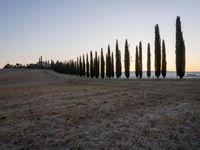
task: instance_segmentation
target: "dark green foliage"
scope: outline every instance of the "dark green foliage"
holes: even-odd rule
[[[83,73],[82,74],[85,78],[86,73],[85,72],[85,57],[83,53],[83,60],[82,71]]]
[[[77,56],[77,73],[78,77],[80,75],[80,71],[79,60]]]
[[[128,42],[126,38],[125,45],[125,54],[124,59],[125,57],[124,61],[125,69],[125,75],[127,79],[129,78],[130,74],[130,58],[129,51]]]
[[[109,68],[108,63],[108,55],[106,53],[106,77],[108,77],[108,66]]]
[[[67,62],[66,65],[66,70],[67,74],[69,74],[73,75],[73,61],[71,60]]]
[[[105,74],[105,64],[103,52],[103,49],[101,49],[101,78],[104,78]]]
[[[67,71],[66,67],[67,65],[61,62],[58,61],[55,63],[54,70],[55,71],[59,73],[65,73],[66,75]]]
[[[183,38],[182,32],[181,25],[180,17],[178,16],[176,20],[176,71],[178,77],[179,75],[180,79],[181,77],[182,79],[185,74],[185,44]]]
[[[150,78],[151,74],[151,56],[150,47],[150,43],[148,43],[147,54],[147,77]]]
[[[119,49],[118,42],[118,40],[116,40],[116,76],[117,78],[121,77],[121,53]]]
[[[161,65],[161,45],[160,36],[158,23],[155,27],[155,75],[158,79],[160,75]]]
[[[94,70],[93,66],[94,68],[93,63],[93,58],[92,51],[90,51],[90,75],[92,79],[94,77],[94,73],[93,68]]]
[[[98,64],[98,60],[97,51],[95,51],[94,65],[94,74],[97,79],[99,75]]]
[[[99,76],[99,72],[100,62],[99,57],[98,55],[97,64],[97,69],[96,78],[100,77]]]
[[[79,67],[80,71],[80,75],[82,78],[83,73],[82,64],[81,55],[79,59],[79,63],[80,69]]]
[[[114,63],[113,52],[112,52],[111,65],[111,75],[113,79],[114,77]]]
[[[84,76],[85,78],[85,59],[84,54],[82,58],[80,57],[82,56],[78,57],[77,57],[76,61],[72,60],[67,61],[63,62],[65,63],[57,61],[54,65],[53,59],[52,62],[51,60],[53,70],[56,72],[61,73],[73,75],[78,76]],[[88,54],[87,56],[88,69],[88,73],[89,73],[89,69]]]
[[[89,77],[89,63],[88,54],[87,52],[86,59],[86,75],[88,79]]]
[[[97,52],[95,50],[95,54],[93,64],[94,62],[93,66],[94,68],[93,69],[95,78],[96,76],[96,71],[97,67],[96,69],[97,61]]]
[[[71,75],[75,75],[75,70],[76,72],[75,68],[75,64],[73,59],[71,62]]]
[[[4,69],[13,68],[14,66],[10,64],[6,64],[4,67]],[[37,67],[38,69],[38,66]]]
[[[142,69],[142,43],[140,41],[139,46],[139,66],[138,64],[139,68],[139,77],[141,80],[143,72]]]
[[[42,68],[42,55],[39,59],[39,66],[38,66],[41,70]]]
[[[136,45],[136,51],[135,64],[135,73],[137,79],[139,75],[139,60],[138,51],[138,47]]]
[[[107,72],[106,73],[108,78],[111,78],[111,68],[112,70],[111,63],[111,58],[110,49],[110,45],[108,45],[107,59],[106,62],[106,70]]]
[[[162,44],[162,70],[161,68],[163,78],[165,78],[166,74],[166,69],[167,65],[166,58],[166,51],[165,46],[165,42],[163,39]]]
[[[74,72],[75,70],[74,75],[77,76],[77,71],[76,64],[76,60],[74,63]]]
[[[55,64],[53,60],[51,60],[51,69],[54,70]]]

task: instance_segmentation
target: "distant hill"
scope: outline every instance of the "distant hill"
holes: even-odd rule
[[[51,70],[30,69],[1,69],[0,72],[0,87],[6,84],[8,87],[9,85],[12,86],[23,85],[48,84],[59,82],[63,82],[67,75],[59,74]]]

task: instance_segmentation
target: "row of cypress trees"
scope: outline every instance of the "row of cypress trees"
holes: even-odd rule
[[[166,73],[167,63],[166,61],[165,42],[166,41],[162,40],[162,55],[161,54],[161,41],[159,29],[159,25],[157,24],[155,27],[155,75],[158,79],[161,73],[162,75],[165,79]],[[162,56],[162,60],[161,61],[161,56]]]
[[[103,49],[101,47],[101,53],[99,57],[96,50],[95,54],[94,59],[92,51],[90,51],[90,63],[89,61],[88,52],[86,55],[86,62],[85,59],[85,55],[80,56],[75,60],[71,60],[64,63],[57,61],[55,64],[52,60],[51,64],[51,68],[57,72],[69,74],[79,76],[89,77],[94,78],[94,77],[99,78],[99,74],[103,78],[107,77],[108,78],[112,78],[116,75],[117,78],[120,78],[122,74],[121,53],[120,48],[119,50],[118,40],[116,40],[115,53],[115,70],[114,67],[114,58],[113,53],[110,49],[110,44],[108,47],[106,55],[105,60],[104,59]],[[155,27],[155,52],[154,50],[155,58],[155,75],[158,79],[162,73],[163,78],[167,77],[166,76],[167,65],[166,58],[166,51],[165,42],[166,41],[162,40],[162,46],[161,41],[159,29],[158,23]],[[177,74],[181,79],[185,73],[185,47],[181,27],[180,17],[177,17],[176,24],[176,70]],[[136,77],[141,79],[143,75],[142,54],[142,42],[140,41],[138,46],[136,46],[135,57],[135,73]],[[124,69],[126,78],[129,78],[130,74],[130,58],[129,47],[127,38],[125,42],[124,61]],[[150,78],[151,74],[151,58],[150,43],[148,43],[147,48],[147,77]]]
[[[99,57],[97,53],[97,51],[95,51],[95,55],[93,59],[93,54],[91,50],[90,53],[90,63],[89,61],[88,52],[86,55],[86,63],[85,61],[85,57],[84,53],[82,56],[77,57],[76,61],[72,60],[69,61],[64,63],[60,62],[57,61],[55,65],[53,61],[52,61],[51,65],[54,70],[58,72],[63,73],[74,75],[90,77],[92,78],[94,77],[98,78],[101,73],[101,78],[105,78],[105,70],[106,72],[106,77],[111,78],[115,77],[115,73],[117,78],[120,78],[122,74],[121,56],[121,52],[118,45],[118,40],[116,40],[116,45],[115,68],[115,72],[114,70],[114,58],[113,53],[110,49],[110,45],[108,45],[108,50],[106,56],[106,63],[104,59],[103,49],[101,49],[101,56]],[[142,42],[139,42],[139,53],[138,50],[138,46],[136,46],[135,68],[135,74],[137,78],[142,78],[143,73],[142,68]],[[124,57],[125,73],[126,78],[129,78],[130,74],[130,58],[128,42],[126,39],[125,44],[125,53]],[[147,65],[147,76],[150,77],[151,75],[151,66],[150,45],[148,42],[147,56],[148,54]],[[166,57],[167,56],[163,55],[163,62],[166,62]],[[166,67],[164,64],[163,67],[164,65],[166,69]]]

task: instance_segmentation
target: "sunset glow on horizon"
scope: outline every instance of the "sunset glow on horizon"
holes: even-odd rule
[[[111,51],[115,52],[116,39],[118,39],[122,57],[122,69],[124,65],[123,61],[124,57],[124,50],[125,40],[128,40],[131,59],[131,71],[135,71],[135,48],[142,40],[143,52],[143,70],[146,70],[147,54],[147,44],[150,43],[151,49],[151,69],[154,70],[154,25],[159,24],[161,39],[164,39],[166,44],[167,71],[175,71],[175,25],[176,17],[180,15],[182,24],[183,36],[185,41],[186,53],[186,71],[200,71],[200,53],[199,49],[200,21],[200,0],[168,0],[170,1],[156,0],[151,1],[143,0],[139,1],[133,0],[112,0],[108,1],[104,0],[100,1],[96,0],[77,0],[73,1],[63,0],[16,0],[0,0],[0,18],[1,22],[0,27],[0,69],[8,63],[13,64],[19,63],[23,64],[36,63],[41,55],[45,60],[64,61],[71,59],[75,59],[81,55],[88,53],[91,51],[100,53],[101,47],[106,55],[108,43],[111,47]]]

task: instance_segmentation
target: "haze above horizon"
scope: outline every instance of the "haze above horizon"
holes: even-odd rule
[[[161,39],[164,39],[166,44],[167,70],[175,71],[175,26],[176,16],[181,16],[183,35],[185,41],[186,51],[186,71],[200,71],[200,63],[199,59],[200,55],[199,47],[200,23],[200,0],[170,0],[166,1],[162,0],[154,0],[150,1],[144,0],[139,1],[133,0],[100,0],[68,0],[16,0],[0,0],[0,69],[8,63],[12,64],[19,63],[24,64],[35,63],[41,54],[46,61],[52,59],[62,61],[73,59],[92,50],[100,53],[100,49],[104,48],[104,55],[107,51],[107,45],[110,44],[111,50],[115,52],[115,45],[116,39],[118,39],[120,49],[122,53],[122,63],[123,61],[125,39],[128,39],[131,58],[131,71],[134,71],[135,48],[142,40],[143,48],[143,67],[146,71],[146,65],[147,43],[150,42],[151,46],[151,58],[152,62],[151,67],[154,71],[154,25],[159,23]]]

